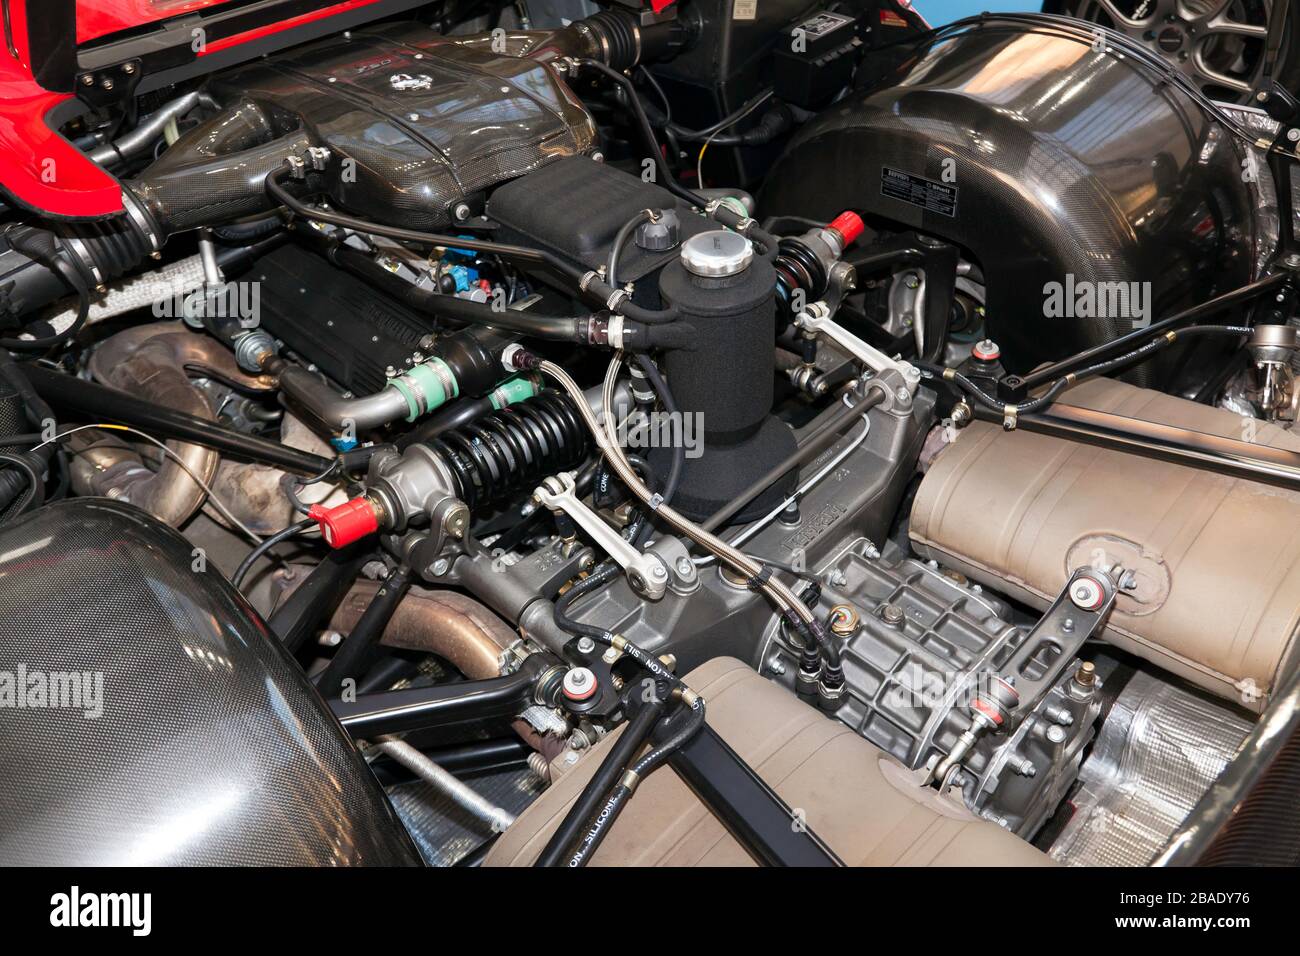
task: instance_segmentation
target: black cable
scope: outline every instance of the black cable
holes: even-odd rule
[[[285,528],[264,540],[250,551],[235,571],[231,578],[231,583],[236,589],[240,588],[244,579],[256,561],[269,551],[272,547],[296,535],[316,526],[316,522],[308,519],[296,523]]]
[[[678,137],[684,142],[699,142],[708,140],[720,131],[737,122],[774,95],[772,88],[767,88],[715,123],[703,130],[690,130],[671,123],[667,124]],[[718,140],[714,138],[712,142],[717,145]]]
[[[585,58],[577,60],[579,65],[595,70],[619,85],[624,91],[628,107],[644,145],[650,152],[662,182],[658,183],[679,198],[694,206],[703,209],[709,205],[708,201],[679,183],[667,167],[659,144],[630,78],[597,60]]]
[[[642,209],[627,221],[617,232],[610,250],[606,270],[606,282],[614,288],[618,288],[618,281],[616,277],[618,261],[622,249],[637,227],[643,222],[652,221],[655,215],[650,209]]]
[[[639,73],[654,90],[664,106],[665,119],[662,125],[666,128],[673,126],[672,104],[658,81],[645,66],[641,64],[638,68]]]

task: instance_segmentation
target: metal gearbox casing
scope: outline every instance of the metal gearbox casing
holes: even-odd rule
[[[1006,603],[925,563],[893,554],[880,558],[867,541],[851,545],[832,563],[831,584],[823,590],[822,606],[847,605],[857,613],[859,624],[842,649],[846,691],[836,717],[912,769],[928,769],[947,753],[970,722],[969,706],[977,689],[998,674],[1029,629],[1010,622]],[[973,811],[1026,838],[1033,835],[1076,780],[1083,749],[1092,738],[1101,703],[1095,691],[1078,692],[1072,684],[1075,667],[1072,663],[1036,709],[1009,734],[986,735],[965,759],[958,778],[966,803]],[[798,668],[798,648],[784,632],[775,632],[763,660],[763,672],[792,687]]]

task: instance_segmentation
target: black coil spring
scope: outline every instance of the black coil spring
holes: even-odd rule
[[[544,390],[535,396],[448,431],[429,442],[430,447],[438,452],[451,470],[458,485],[458,496],[472,510],[483,504],[499,500],[514,492],[532,488],[548,475],[575,467],[585,459],[590,446],[589,434],[577,410],[567,396],[554,390]]]

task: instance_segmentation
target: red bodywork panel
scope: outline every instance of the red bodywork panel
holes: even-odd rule
[[[76,219],[104,218],[123,212],[119,185],[115,179],[49,126],[46,118],[52,109],[73,98],[71,94],[47,91],[35,81],[28,53],[28,7],[36,17],[41,16],[41,0],[9,0],[10,23],[15,54],[0,44],[0,185],[6,195],[23,207],[52,217]],[[76,0],[76,32],[78,44],[165,19],[225,5],[225,0]],[[373,4],[378,0],[344,0],[324,4],[317,10],[209,44],[199,55],[209,54],[334,15]]]
[[[0,50],[0,182],[8,196],[24,207],[61,218],[99,218],[123,211],[118,182],[47,125],[46,116],[52,109],[71,98],[70,94],[48,92],[36,82],[28,59],[27,22],[29,1],[39,11],[40,0],[9,0],[13,45],[18,58],[7,48]]]

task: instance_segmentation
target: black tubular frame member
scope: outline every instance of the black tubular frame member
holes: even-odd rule
[[[548,689],[559,681],[564,669],[548,654],[540,653],[529,656],[516,671],[504,676],[360,695],[354,700],[331,699],[327,702],[343,726],[354,738],[367,739],[429,728],[473,724],[496,718],[511,720],[528,706],[555,699]]]
[[[1278,272],[1221,295],[1112,340],[1082,351],[1024,376],[1022,380],[1023,389],[1030,390],[1053,381],[1092,363],[1113,357],[1142,344],[1177,326],[1213,315],[1254,298],[1293,280],[1294,276],[1288,272]]]
[[[845,865],[830,848],[806,823],[712,728],[706,724],[668,759],[669,765],[732,835],[761,866],[836,867]]]

